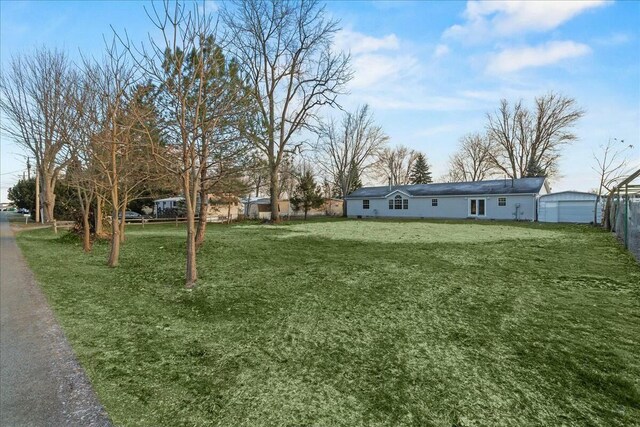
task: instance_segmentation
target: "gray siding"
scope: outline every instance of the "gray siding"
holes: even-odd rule
[[[387,198],[369,199],[369,209],[363,209],[363,199],[348,199],[347,204],[347,216],[352,217],[383,217],[406,218],[462,218],[475,217],[469,215],[469,199],[485,199],[485,216],[478,216],[479,219],[496,219],[511,220],[515,219],[516,204],[518,204],[518,220],[535,220],[536,197],[532,195],[451,196],[417,197],[408,197],[402,194],[403,198],[408,198],[408,209],[397,210],[388,208],[388,200],[394,198],[397,193],[393,193]],[[498,197],[506,197],[506,206],[498,206]],[[432,206],[432,198],[438,198],[438,206]]]

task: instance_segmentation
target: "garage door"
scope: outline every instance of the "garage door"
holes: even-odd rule
[[[558,222],[581,223],[589,223],[593,221],[594,201],[560,201],[558,204]]]

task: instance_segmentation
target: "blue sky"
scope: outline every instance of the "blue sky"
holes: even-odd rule
[[[575,128],[579,140],[565,149],[560,165],[560,175],[552,182],[553,190],[589,190],[597,186],[597,176],[593,170],[593,153],[610,138],[622,139],[635,147],[630,152],[632,165],[640,168],[640,1],[603,2],[599,1],[454,2],[334,1],[327,4],[327,11],[341,22],[342,30],[336,39],[336,47],[351,51],[355,76],[349,87],[351,93],[339,100],[345,108],[351,109],[362,103],[370,104],[377,120],[391,137],[391,144],[403,144],[427,153],[436,178],[445,174],[449,155],[455,151],[459,138],[467,133],[483,130],[487,113],[495,110],[501,98],[531,103],[534,97],[552,91],[574,98],[587,112]],[[0,6],[0,59],[3,71],[11,54],[28,52],[37,46],[64,48],[76,60],[79,50],[88,55],[100,55],[104,36],[110,37],[112,24],[117,31],[126,28],[133,40],[142,40],[151,29],[141,2],[126,1],[48,2],[23,2],[1,1]],[[1,141],[0,198],[6,201],[6,191],[21,175],[25,163],[21,150],[3,137]],[[216,4],[210,2],[210,10],[216,10]]]

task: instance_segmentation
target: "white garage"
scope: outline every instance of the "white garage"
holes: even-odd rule
[[[597,195],[592,193],[579,192],[575,191],[566,191],[540,196],[538,202],[538,221],[543,222],[582,223],[592,223],[594,219],[594,212]],[[598,203],[598,214],[597,219],[598,223],[601,221],[602,209],[601,203]]]

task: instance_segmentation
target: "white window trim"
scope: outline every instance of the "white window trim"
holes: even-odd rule
[[[396,193],[400,194],[407,197],[407,198],[411,198],[413,197],[409,194],[401,190],[395,190],[385,195],[385,198],[389,198],[396,195]]]
[[[479,197],[481,198],[470,197],[467,204],[468,206],[468,216],[473,217],[486,217],[487,215],[487,198]],[[484,201],[484,214],[477,214],[479,213],[473,214],[471,212],[471,203],[472,199],[477,201],[482,200]],[[477,202],[476,211],[478,211],[479,205]]]
[[[500,207],[506,207],[507,205],[507,197],[503,197],[505,196],[501,197],[497,197],[497,206]],[[504,205],[501,205],[500,203],[500,199],[504,199]]]

